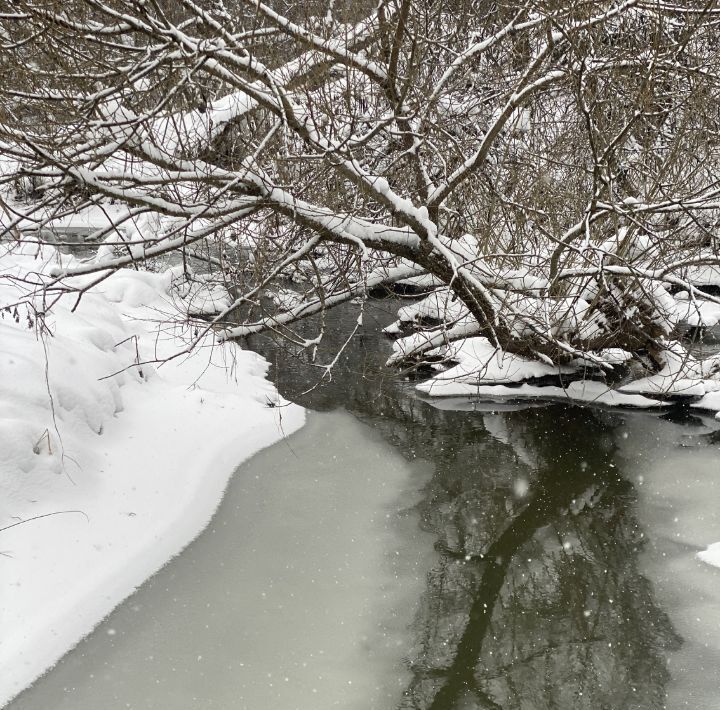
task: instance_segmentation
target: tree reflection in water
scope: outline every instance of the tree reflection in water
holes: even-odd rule
[[[433,572],[416,624],[419,641],[411,662],[413,676],[403,707],[437,710],[455,708],[580,708],[609,709],[662,707],[668,678],[664,654],[680,642],[663,611],[656,606],[649,583],[639,574],[637,556],[643,538],[633,515],[634,488],[613,465],[613,415],[585,409],[554,406],[546,409],[503,413],[507,443],[497,442],[462,475],[454,468],[439,468],[429,497],[423,503],[425,518],[442,540],[443,559]],[[536,453],[536,465],[514,456],[513,439]],[[488,467],[496,471],[492,490],[481,470]],[[506,471],[506,481],[498,480],[497,471]]]
[[[407,457],[431,462],[435,471],[419,507],[424,527],[436,534],[440,561],[430,573],[414,626],[416,644],[407,657],[412,676],[401,705],[404,710],[467,710],[474,708],[645,710],[663,707],[667,682],[666,653],[681,643],[664,612],[656,604],[651,587],[638,570],[638,554],[644,538],[635,517],[634,487],[616,464],[613,441],[620,424],[619,415],[606,411],[560,405],[504,411],[443,411],[413,397],[411,389],[382,368],[389,346],[374,335],[378,330],[369,313],[367,335],[347,348],[329,385],[301,398],[314,371],[305,361],[281,355],[282,365],[274,375],[283,394],[317,410],[343,406],[378,430]],[[325,348],[334,353],[358,315],[348,308],[330,313]],[[277,363],[277,347],[259,339],[252,345]],[[393,320],[380,312],[379,322]]]

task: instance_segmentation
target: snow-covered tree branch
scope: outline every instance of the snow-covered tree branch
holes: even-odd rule
[[[601,370],[631,359],[659,373],[681,352],[679,325],[711,325],[720,318],[719,303],[707,287],[720,285],[718,150],[720,50],[716,37],[718,12],[713,3],[577,2],[476,3],[393,0],[355,4],[343,14],[319,5],[123,0],[73,0],[61,6],[36,0],[0,2],[0,144],[4,162],[2,179],[14,195],[1,206],[3,240],[18,239],[32,229],[43,239],[64,214],[85,209],[113,211],[91,235],[103,245],[84,265],[57,268],[51,288],[72,288],[72,279],[178,254],[187,269],[209,269],[232,293],[231,303],[209,321],[230,339],[291,322],[405,275],[428,274],[437,289],[412,320],[426,332],[399,340],[392,363],[411,363],[456,339],[482,336],[495,348],[556,367],[580,362]],[[293,304],[260,298],[293,281]],[[402,317],[394,334],[407,334]]]

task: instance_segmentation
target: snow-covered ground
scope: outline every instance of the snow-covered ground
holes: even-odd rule
[[[18,245],[4,242],[0,244],[0,482],[0,564],[3,582],[0,592],[0,707],[58,660],[134,589],[189,543],[207,523],[220,500],[229,477],[239,462],[303,425],[303,409],[280,401],[273,386],[265,379],[266,363],[257,355],[230,344],[218,345],[209,333],[191,355],[182,355],[162,365],[139,364],[180,352],[195,333],[194,326],[180,322],[185,304],[177,287],[178,270],[169,269],[159,273],[125,270],[115,273],[87,294],[63,295],[48,312],[48,301],[27,298],[29,281],[40,282],[60,257],[54,249],[33,244]]]

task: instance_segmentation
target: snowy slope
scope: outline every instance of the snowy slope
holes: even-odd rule
[[[36,314],[48,306],[38,299],[27,303],[28,281],[40,282],[60,256],[53,250],[30,244],[20,247],[0,245],[0,470],[0,564],[3,582],[0,592],[0,707],[60,658],[123,599],[196,536],[211,516],[237,463],[302,426],[303,409],[280,401],[274,388],[264,379],[267,364],[258,356],[231,344],[217,345],[209,334],[196,352],[159,366],[136,364],[180,352],[193,332],[189,326],[157,326],[179,316],[184,305],[174,294],[172,269],[158,274],[125,270],[114,274],[81,299],[73,314],[76,296],[63,296],[44,320]]]

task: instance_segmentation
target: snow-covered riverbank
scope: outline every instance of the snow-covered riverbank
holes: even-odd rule
[[[405,658],[413,640],[412,622],[425,587],[427,573],[437,561],[432,535],[419,530],[419,513],[414,507],[433,470],[427,462],[408,460],[376,431],[347,412],[310,413],[301,432],[261,452],[238,468],[210,525],[182,553],[114,611],[48,674],[11,704],[7,710],[317,710],[386,710],[397,707],[411,677]]]
[[[37,283],[56,261],[58,253],[45,247],[2,244],[0,257],[0,401],[0,564],[4,583],[0,589],[0,703],[1,707],[70,649],[135,588],[190,542],[209,520],[237,463],[303,425],[303,409],[281,402],[266,376],[264,360],[231,344],[217,345],[210,334],[191,356],[180,356],[158,367],[137,363],[166,357],[183,349],[193,327],[167,324],[181,315],[184,305],[174,287],[177,270],[156,274],[123,269],[78,300],[76,295],[63,295],[47,317],[48,302],[27,301],[28,281]]]

